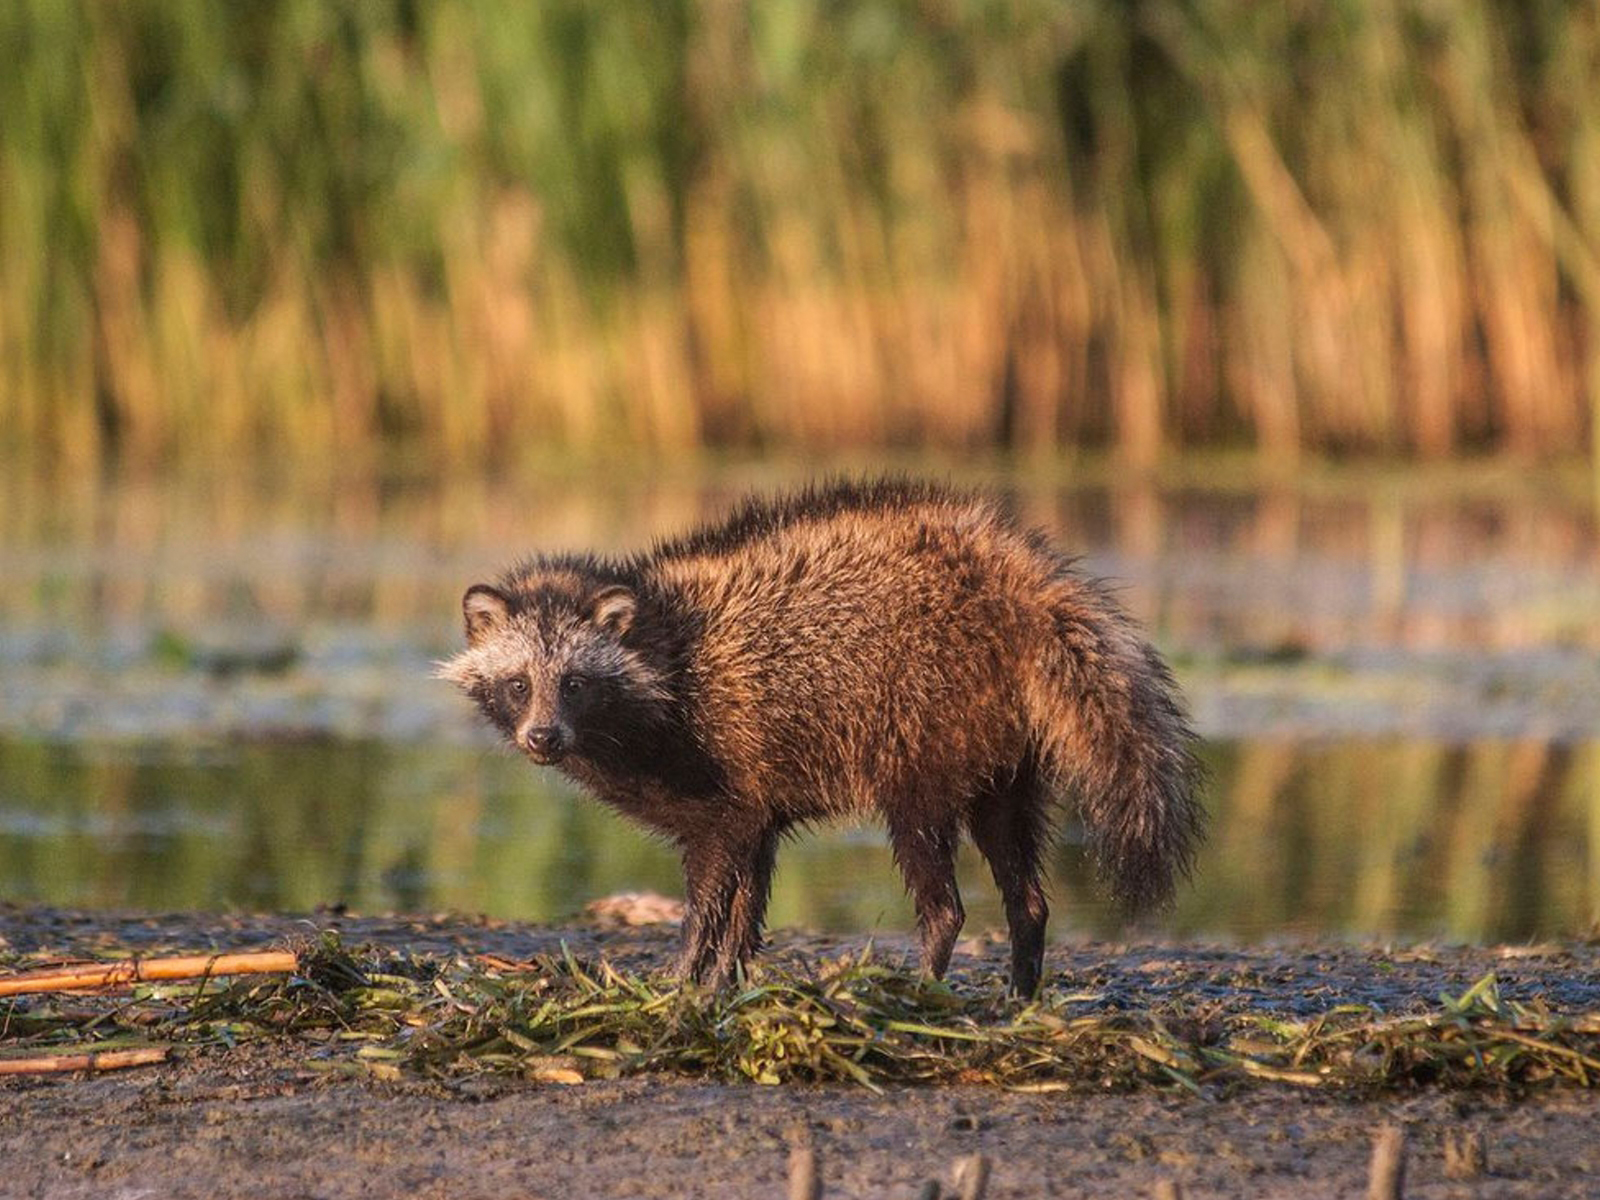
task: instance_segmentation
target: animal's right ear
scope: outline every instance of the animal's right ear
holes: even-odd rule
[[[469,646],[476,646],[505,622],[509,615],[509,602],[503,593],[488,585],[480,584],[469,588],[463,598],[462,604],[466,638]]]

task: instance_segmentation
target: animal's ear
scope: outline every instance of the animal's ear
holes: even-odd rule
[[[619,636],[626,632],[634,618],[637,606],[636,598],[631,590],[617,584],[603,589],[590,600],[590,619],[594,624]]]
[[[475,646],[505,622],[509,615],[509,602],[503,593],[488,585],[480,584],[472,587],[465,593],[462,603],[466,637],[469,646]]]

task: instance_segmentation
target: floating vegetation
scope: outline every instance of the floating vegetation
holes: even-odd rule
[[[438,1079],[492,1073],[557,1084],[661,1071],[736,1083],[849,1082],[875,1089],[892,1084],[986,1084],[1026,1091],[1124,1089],[1156,1085],[1210,1094],[1259,1081],[1341,1088],[1566,1084],[1589,1088],[1600,1081],[1600,1012],[1563,1013],[1502,998],[1494,974],[1423,1012],[1392,1016],[1365,1005],[1344,1005],[1307,1020],[1168,1002],[1147,1009],[1107,1007],[1104,995],[1055,990],[1028,1004],[1003,998],[995,982],[960,987],[921,979],[886,964],[868,950],[801,970],[787,964],[758,965],[744,985],[717,995],[564,953],[517,961],[491,956],[432,957],[346,949],[332,934],[301,948],[293,974],[134,984],[131,990],[28,995],[0,1001],[0,1062],[139,1048],[231,1045],[265,1037],[302,1041],[310,1066],[335,1072]]]

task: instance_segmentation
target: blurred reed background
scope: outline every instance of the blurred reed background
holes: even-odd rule
[[[1110,447],[1137,464],[1186,446],[1254,446],[1273,458],[1319,452],[1567,454],[1600,441],[1600,16],[1589,4],[1424,0],[1265,5],[1229,0],[856,0],[664,0],[594,3],[577,0],[278,0],[219,6],[199,0],[9,0],[0,24],[0,444],[57,465],[293,455],[344,462],[397,450],[445,467],[494,464],[532,448],[746,449]]]

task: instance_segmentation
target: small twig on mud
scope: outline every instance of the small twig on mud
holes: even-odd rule
[[[167,1061],[171,1048],[158,1046],[120,1050],[39,1056],[26,1058],[0,1059],[0,1075],[58,1073],[84,1070],[93,1071],[111,1070],[151,1064]]]
[[[95,963],[27,972],[0,979],[0,996],[62,991],[95,990],[125,986],[136,982],[185,980],[196,978],[258,973],[293,973],[297,968],[297,955],[286,951],[259,952],[125,960],[113,963]]]
[[[1404,1183],[1406,1142],[1404,1130],[1398,1125],[1390,1124],[1381,1128],[1375,1136],[1369,1175],[1368,1200],[1402,1200]]]

